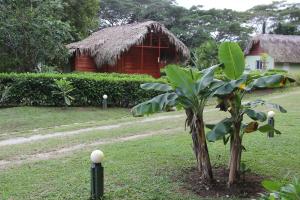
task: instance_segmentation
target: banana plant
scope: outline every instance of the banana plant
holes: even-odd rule
[[[69,94],[75,89],[70,81],[69,81],[65,79],[58,79],[60,80],[55,80],[55,85],[53,86],[57,89],[56,90],[51,92],[53,93],[51,94],[61,96],[64,100],[64,104],[66,107],[71,105],[72,104],[70,103],[76,99]]]
[[[151,114],[165,111],[174,106],[185,109],[186,115],[186,126],[190,126],[190,131],[193,143],[193,149],[197,162],[197,166],[201,174],[202,180],[209,182],[213,180],[213,176],[205,134],[205,127],[203,117],[203,113],[205,105],[208,99],[219,86],[220,81],[214,79],[214,72],[220,66],[216,65],[200,72],[197,70],[187,70],[177,66],[170,66],[166,68],[166,72],[168,83],[164,84],[160,83],[150,83],[142,84],[140,88],[147,90],[155,90],[163,93],[153,98],[134,107],[132,110],[133,116],[142,116],[146,114]]]
[[[296,177],[294,177],[291,183],[285,184],[276,181],[264,180],[262,183],[263,187],[270,192],[270,194],[262,196],[261,200],[278,200],[276,199],[285,200],[299,200],[300,198],[300,182],[298,178]]]
[[[266,121],[267,117],[266,113],[253,109],[259,106],[266,106],[272,109],[276,109],[283,113],[287,112],[284,108],[279,105],[267,102],[259,99],[251,102],[243,103],[242,101],[246,93],[257,89],[271,87],[283,86],[288,82],[293,80],[283,75],[264,76],[253,80],[251,80],[247,74],[244,74],[245,62],[243,52],[237,43],[229,42],[224,42],[219,49],[219,58],[223,65],[222,69],[227,78],[214,92],[212,96],[217,97],[218,101],[217,107],[222,111],[229,112],[230,116],[213,125],[208,125],[206,126],[212,130],[207,135],[207,139],[213,142],[222,138],[225,145],[230,141],[230,150],[229,173],[228,185],[229,187],[239,180],[239,172],[241,164],[242,151],[246,148],[242,145],[243,135],[257,131],[266,132],[273,130],[278,134],[281,132],[266,124],[261,125],[258,123],[262,123]],[[244,121],[244,117],[246,116],[252,120],[246,124]]]

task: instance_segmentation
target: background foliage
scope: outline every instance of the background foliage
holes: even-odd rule
[[[221,42],[228,41],[238,42],[243,49],[252,32],[257,34],[264,33],[289,34],[295,35],[300,33],[300,3],[290,3],[283,1],[274,2],[268,5],[260,5],[243,12],[239,12],[228,9],[212,9],[206,10],[199,6],[194,6],[188,9],[177,5],[175,0],[80,0],[0,0],[0,71],[30,72],[35,71],[44,71],[40,66],[64,66],[68,64],[68,56],[65,44],[85,38],[94,31],[106,27],[150,20],[160,21],[202,59],[197,66],[208,66],[218,60],[216,52],[212,50],[212,46],[218,46]]]
[[[65,66],[68,60],[68,53],[65,46],[68,42],[80,39],[90,34],[90,30],[97,29],[97,14],[99,10],[99,0],[86,0],[82,1],[68,0],[1,0],[0,5],[0,71],[7,71],[28,72],[39,71],[42,64],[50,65]]]

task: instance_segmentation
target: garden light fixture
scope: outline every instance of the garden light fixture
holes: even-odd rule
[[[104,156],[103,152],[99,150],[96,150],[91,153],[90,158],[92,162],[91,169],[91,199],[94,200],[98,200],[103,198],[104,194],[104,169],[101,162],[103,161]]]
[[[103,99],[102,103],[103,109],[107,109],[107,100],[108,96],[105,94],[103,95]]]
[[[268,118],[273,118],[275,116],[275,112],[273,111],[269,111],[268,114]]]
[[[274,128],[275,124],[274,115],[275,117],[275,112],[273,111],[269,111],[267,115],[268,115],[268,124],[272,127]],[[269,138],[274,137],[274,130],[270,130],[268,133],[268,136]]]

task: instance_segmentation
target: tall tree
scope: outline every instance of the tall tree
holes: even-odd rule
[[[117,0],[104,0],[100,2],[102,8],[100,12],[100,19],[101,17],[100,26],[105,27],[118,25],[149,20],[153,20],[162,22],[163,21],[167,21],[168,17],[168,10],[173,7],[174,0],[125,0],[121,1]]]
[[[206,29],[217,42],[227,41],[231,41],[240,42],[244,40],[248,37],[250,32],[252,32],[252,29],[243,24],[244,23],[246,19],[244,15],[244,13],[239,12],[228,9],[218,10],[220,9],[212,9],[205,11],[201,16],[200,14],[199,19],[202,23],[202,26]]]
[[[199,47],[194,49],[192,52],[192,59],[191,57],[192,62],[191,64],[201,70],[217,64],[219,63],[218,56],[218,44],[213,40],[211,40],[204,43]]]
[[[275,25],[275,28],[272,33],[284,35],[296,35],[300,34],[300,30],[299,32],[297,26],[292,24],[293,23],[283,23],[279,22],[279,23]]]
[[[90,35],[92,31],[97,30],[99,27],[99,19],[98,15],[100,8],[100,0],[63,0],[63,11],[64,9],[62,20],[69,23],[71,27],[71,33],[74,41],[79,40]]]
[[[62,15],[63,11],[63,3],[59,0],[37,0],[33,1],[23,0],[5,0],[1,2],[0,9],[0,59],[1,61],[0,66],[2,71],[7,71],[11,70],[18,71],[34,71],[37,67],[39,63],[44,63],[60,65],[66,61],[67,57],[67,51],[64,45],[64,41],[70,39],[70,28],[69,24],[62,21],[56,17]]]
[[[288,34],[298,34],[297,32],[300,28],[299,26],[300,22],[300,3],[287,3],[287,1],[274,1],[273,3],[265,5],[259,5],[254,7],[250,9],[246,12],[248,16],[248,23],[255,27],[256,32],[259,33],[265,32],[265,33]]]

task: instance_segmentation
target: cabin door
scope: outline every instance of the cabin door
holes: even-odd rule
[[[159,60],[158,56],[159,58],[158,48],[140,47],[132,47],[127,53],[125,56],[122,72],[126,73],[147,74],[151,75],[155,77],[160,77]]]
[[[149,74],[155,77],[160,77],[159,59],[159,57],[158,48],[143,48],[143,60],[142,69],[142,73]]]

